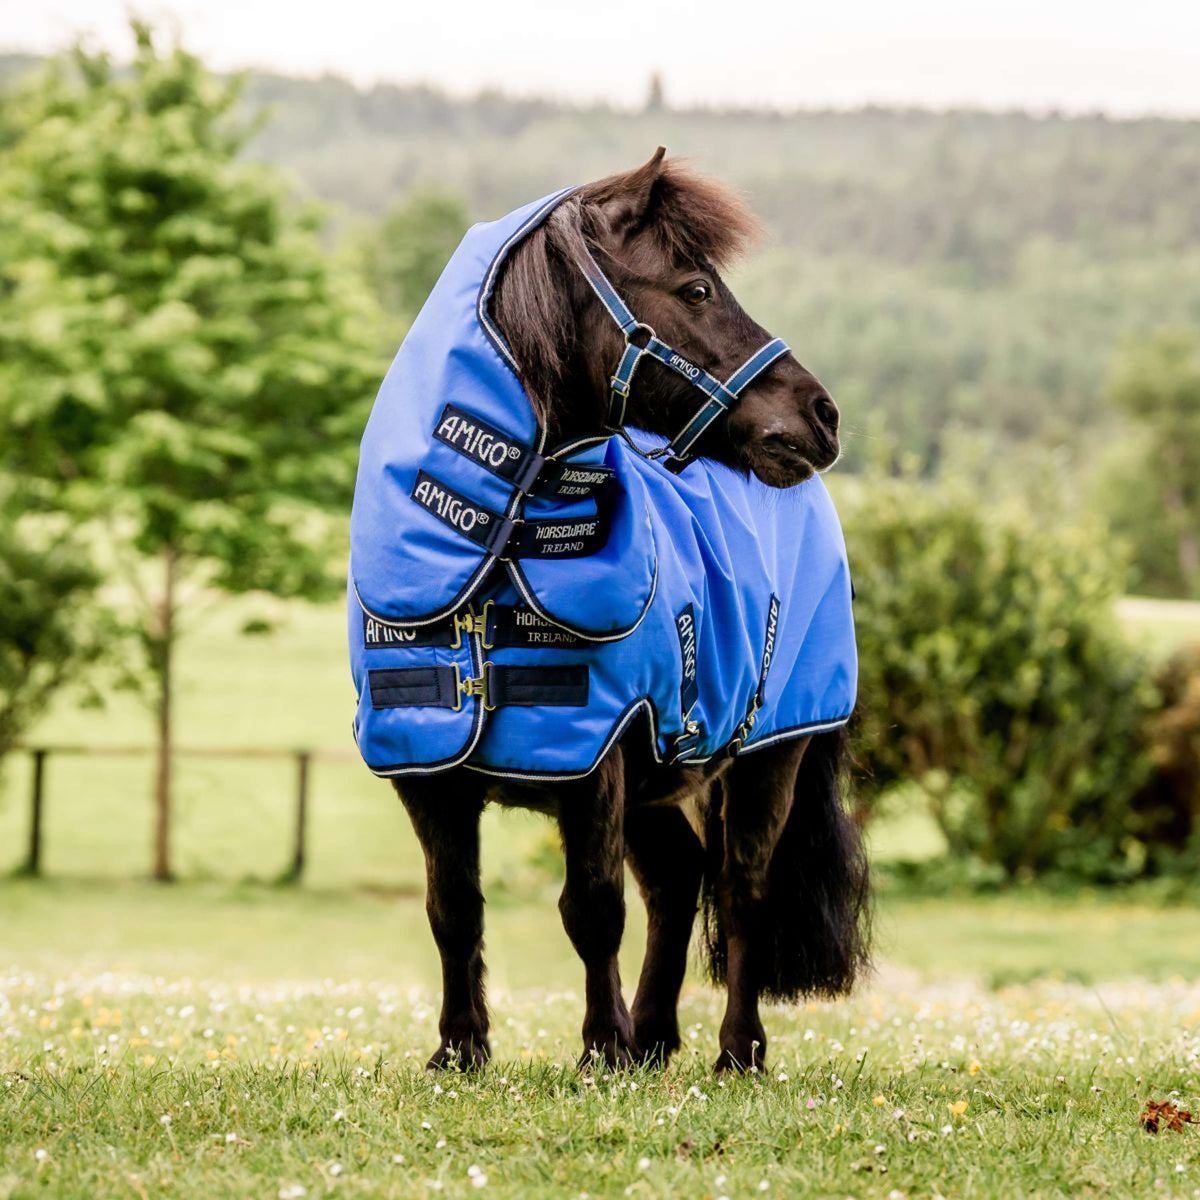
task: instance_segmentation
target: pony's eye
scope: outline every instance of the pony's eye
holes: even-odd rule
[[[712,290],[709,284],[702,280],[694,280],[683,287],[679,293],[684,302],[690,306],[697,308],[705,304],[712,297]]]

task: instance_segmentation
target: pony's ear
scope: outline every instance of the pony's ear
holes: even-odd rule
[[[631,171],[611,178],[603,182],[603,194],[596,198],[612,234],[626,236],[646,223],[655,204],[655,193],[663,172],[666,149],[660,145],[647,162]]]

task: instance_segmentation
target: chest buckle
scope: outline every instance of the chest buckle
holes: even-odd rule
[[[484,650],[490,650],[494,648],[492,643],[488,639],[488,624],[493,601],[489,599],[484,602],[481,613],[477,614],[469,610],[465,614],[454,616],[453,623],[456,638],[451,644],[452,649],[462,648],[464,634],[468,637],[478,636],[482,639],[481,645]]]
[[[481,676],[463,678],[457,664],[454,664],[456,687],[456,711],[461,707],[462,697],[480,698],[485,711],[494,711],[496,706],[493,700],[490,672],[495,664],[489,661],[483,664]]]

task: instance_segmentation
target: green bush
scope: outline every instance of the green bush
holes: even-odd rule
[[[1149,845],[1148,873],[1171,874],[1200,880],[1200,642],[1182,647],[1160,668],[1156,676],[1158,704],[1146,723],[1145,731],[1152,767],[1148,779],[1132,801],[1139,818],[1141,836]]]
[[[1146,666],[1122,638],[1113,610],[1123,570],[1094,534],[1055,527],[1055,523],[956,485],[888,480],[851,483],[839,498],[854,575],[861,676],[857,753],[866,774],[860,790],[865,813],[886,788],[904,779],[919,785],[954,857],[974,858],[1012,878],[1059,872],[1095,880],[1112,880],[1140,873],[1146,856],[1130,801],[1146,771],[1139,730],[1154,696]]]

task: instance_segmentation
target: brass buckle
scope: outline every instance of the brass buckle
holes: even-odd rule
[[[489,611],[493,605],[493,600],[488,600],[484,604],[480,615],[469,611],[464,615],[454,617],[453,622],[455,633],[455,639],[451,644],[450,649],[460,649],[463,644],[463,635],[472,636],[479,635],[482,639],[481,645],[484,650],[489,650],[495,647],[487,640]]]
[[[488,661],[483,664],[481,676],[463,679],[456,663],[455,670],[457,697],[456,712],[461,706],[461,696],[476,697],[482,699],[484,711],[494,711],[496,706],[491,702],[489,670],[495,665]]]

